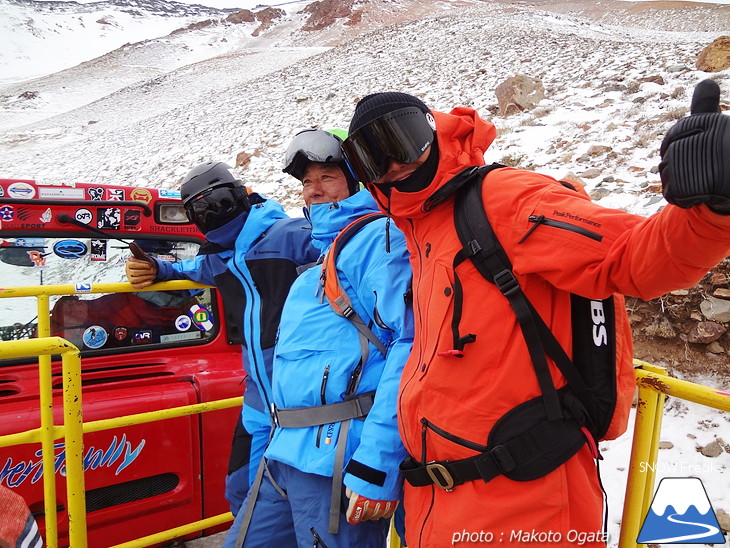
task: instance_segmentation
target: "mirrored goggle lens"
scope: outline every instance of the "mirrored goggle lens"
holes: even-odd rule
[[[416,107],[408,107],[380,117],[350,135],[343,145],[344,155],[360,181],[368,183],[376,182],[386,173],[390,159],[401,163],[411,163],[418,159],[433,142],[434,138],[433,119],[430,113],[424,113]]]
[[[224,215],[233,211],[238,207],[238,198],[231,187],[218,187],[195,198],[187,204],[186,210],[192,221],[204,218],[206,214],[214,213],[220,215]]]
[[[332,135],[321,130],[304,130],[295,135],[290,144],[285,155],[285,166],[284,171],[292,174],[296,176],[295,171],[301,170],[301,165],[310,162],[326,163],[343,161],[343,157],[339,141]]]

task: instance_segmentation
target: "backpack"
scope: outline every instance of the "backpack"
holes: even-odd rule
[[[474,457],[425,465],[409,458],[401,466],[404,476],[413,486],[433,485],[449,489],[461,483],[479,478],[488,481],[501,474],[518,482],[537,479],[555,470],[588,443],[595,459],[601,459],[596,442],[605,439],[613,439],[625,431],[632,394],[619,394],[618,376],[632,363],[618,363],[616,318],[620,310],[625,314],[623,297],[615,295],[603,300],[592,300],[571,293],[571,321],[573,332],[572,361],[525,295],[513,273],[510,260],[496,236],[487,218],[482,198],[482,182],[489,172],[506,166],[494,164],[467,168],[453,178],[427,200],[423,209],[428,211],[455,193],[454,223],[462,248],[453,259],[454,285],[454,313],[452,319],[454,349],[448,353],[462,358],[464,345],[474,341],[475,334],[461,334],[459,325],[464,294],[455,267],[469,259],[485,279],[497,286],[513,308],[528,348],[542,395],[512,408],[496,422],[488,437],[486,451]],[[546,357],[551,358],[566,380],[567,385],[557,390],[552,381]],[[464,441],[445,431],[441,435],[458,443]],[[579,191],[571,183],[560,181],[564,186]]]
[[[323,259],[320,278],[320,286],[322,290],[322,296],[326,298],[332,309],[337,315],[344,317],[353,323],[360,334],[363,355],[361,363],[364,364],[367,359],[367,341],[371,341],[384,357],[386,353],[385,346],[372,332],[352,306],[352,302],[339,281],[336,270],[336,259],[343,246],[358,232],[366,225],[373,221],[385,217],[383,213],[369,213],[353,221],[339,232]]]

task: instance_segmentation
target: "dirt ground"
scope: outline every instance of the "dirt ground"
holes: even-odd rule
[[[725,351],[721,353],[710,351],[707,345],[687,342],[686,335],[701,319],[700,304],[708,295],[712,295],[717,289],[730,288],[730,259],[727,259],[705,276],[699,284],[685,291],[673,292],[663,297],[649,301],[632,298],[625,299],[632,323],[635,349],[634,356],[639,359],[666,367],[672,373],[685,378],[691,377],[710,378],[717,381],[717,387],[726,387],[730,382],[730,332],[727,332],[717,341]],[[666,318],[677,333],[674,337],[667,338],[647,333],[647,329],[659,318]]]

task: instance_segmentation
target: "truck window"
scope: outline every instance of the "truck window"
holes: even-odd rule
[[[85,289],[93,284],[126,282],[124,265],[131,252],[123,242],[90,237],[22,238],[0,239],[0,287],[78,284],[74,294],[49,297],[51,335],[63,337],[78,347],[84,355],[130,352],[158,347],[200,344],[215,336],[218,328],[214,295],[211,289],[98,294],[84,294]],[[31,338],[37,335],[37,302],[35,297],[0,298],[0,340],[13,340]],[[199,244],[194,242],[147,239],[135,241],[151,256],[172,262],[191,260],[197,253]],[[8,361],[0,359],[0,367]]]

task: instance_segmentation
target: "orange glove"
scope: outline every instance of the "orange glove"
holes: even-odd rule
[[[154,265],[142,260],[135,258],[129,258],[125,264],[125,273],[128,280],[135,289],[141,289],[147,287],[153,283],[157,273],[156,262]]]
[[[349,500],[346,516],[348,523],[353,524],[357,524],[362,521],[375,520],[383,518],[389,518],[394,514],[398,501],[372,500],[359,495],[346,487],[345,493]]]

